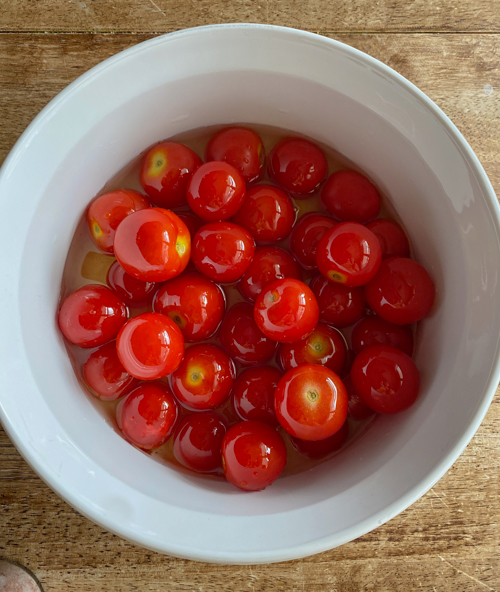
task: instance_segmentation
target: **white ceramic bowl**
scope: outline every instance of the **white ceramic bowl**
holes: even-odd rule
[[[478,160],[456,128],[436,106],[414,86],[383,64],[341,43],[297,30],[251,25],[227,25],[186,30],[137,45],[100,64],[70,85],[44,109],[22,136],[2,167],[0,179],[1,320],[0,419],[11,438],[29,464],[58,494],[87,517],[114,532],[145,547],[181,557],[225,563],[253,563],[285,560],[312,554],[340,545],[377,527],[413,503],[447,471],[476,431],[487,409],[499,379],[500,298],[497,284],[500,265],[499,212],[494,192]],[[311,471],[278,481],[266,491],[248,495],[224,483],[209,482],[170,470],[148,458],[121,439],[98,414],[76,380],[55,321],[62,270],[74,229],[89,200],[125,163],[153,142],[196,127],[233,122],[268,124],[304,133],[339,150],[365,170],[392,199],[411,237],[416,257],[430,272],[437,286],[435,313],[422,325],[415,358],[422,375],[422,396],[411,410],[397,416],[379,417],[370,430],[338,456]]]

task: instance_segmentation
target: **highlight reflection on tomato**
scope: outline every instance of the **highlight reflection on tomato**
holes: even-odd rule
[[[278,369],[270,366],[258,366],[260,367],[249,368],[245,370],[237,377],[232,391],[233,405],[237,414],[243,420],[250,420],[261,421],[275,427],[279,426],[274,409],[274,392],[282,374]]]

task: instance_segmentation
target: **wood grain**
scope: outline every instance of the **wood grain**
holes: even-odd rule
[[[191,562],[151,553],[122,540],[86,520],[55,495],[33,474],[0,428],[0,554],[25,564],[38,574],[47,592],[204,591],[285,591],[342,592],[407,590],[468,592],[500,589],[500,391],[474,439],[444,478],[411,508],[375,531],[337,549],[301,560],[267,566],[229,567]],[[152,11],[139,19],[137,6],[125,1],[112,13],[109,2],[66,3],[44,0],[25,2],[0,0],[0,28],[17,32],[0,34],[0,163],[29,122],[46,103],[76,77],[103,59],[151,36],[147,34],[33,34],[20,32],[29,29],[72,30],[119,28],[142,31],[149,19],[153,31],[164,17]],[[485,34],[330,34],[384,61],[420,87],[451,117],[479,156],[498,194],[500,187],[500,35],[496,34],[500,14],[495,3],[485,0],[480,3],[465,2],[455,8],[463,30],[489,29]],[[180,2],[155,0],[173,28],[208,22],[246,19],[297,25],[324,30],[337,28],[347,10],[336,3],[280,1]],[[358,31],[368,26],[418,29],[423,22],[443,28],[452,11],[451,3],[439,5],[447,16],[438,22],[427,16],[439,12],[438,5],[423,1],[395,8],[396,4],[354,1],[353,10],[372,7],[375,15],[359,15]],[[356,19],[344,17],[345,30],[356,25]],[[388,14],[402,14],[393,22]]]

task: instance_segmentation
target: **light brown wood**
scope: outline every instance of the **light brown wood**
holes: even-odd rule
[[[38,575],[47,592],[203,591],[209,592],[301,590],[323,592],[393,591],[458,592],[500,591],[500,392],[474,439],[449,472],[427,495],[386,525],[338,549],[298,561],[266,566],[239,567],[217,566],[180,560],[145,551],[95,526],[64,503],[35,476],[0,429],[0,554],[25,564]],[[500,188],[500,35],[490,34],[337,34],[333,37],[359,48],[390,65],[420,87],[451,117],[479,156],[498,193]],[[0,163],[28,123],[53,96],[84,71],[109,56],[151,36],[142,34],[31,34],[18,31],[45,27],[49,30],[89,28],[85,16],[74,17],[70,11],[87,14],[80,4],[42,0],[36,3],[0,0],[0,28],[19,32],[0,34]],[[347,9],[338,3],[275,1],[261,4],[272,11],[255,16],[260,2],[204,2],[197,3],[169,2],[169,7],[179,6],[174,27],[224,20],[242,20],[243,11],[248,11],[246,19],[306,26],[321,22],[317,30],[337,27],[338,12],[346,15]],[[97,15],[91,27],[96,30],[120,26],[141,31],[145,21],[133,17],[129,2],[116,3],[114,11],[96,13],[98,2],[84,4]],[[439,8],[434,3],[424,1],[391,9],[397,20],[385,19],[384,25],[417,30]],[[500,16],[494,2],[484,0],[475,12],[472,2],[462,3],[456,10],[462,17],[459,30],[476,30],[479,18],[490,31],[495,31],[495,18]],[[380,15],[386,5],[373,2],[365,5]],[[150,14],[153,31],[162,15]],[[360,16],[360,31],[372,17]],[[168,2],[154,2],[163,8]]]

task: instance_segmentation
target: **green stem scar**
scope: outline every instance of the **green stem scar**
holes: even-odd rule
[[[306,393],[307,399],[311,402],[316,402],[319,398],[319,394],[315,389],[311,389]]]

